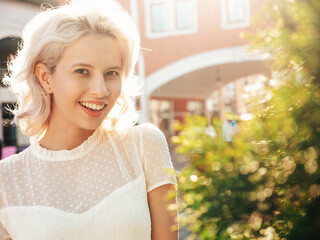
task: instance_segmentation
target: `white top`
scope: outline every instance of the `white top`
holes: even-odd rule
[[[0,162],[0,240],[6,239],[21,240],[86,240],[90,239],[99,240],[136,240],[151,240],[151,224],[147,198],[147,192],[167,183],[177,184],[166,141],[160,130],[152,124],[142,124],[142,125],[124,130],[120,132],[109,132],[101,127],[96,130],[90,137],[79,146],[71,150],[52,151],[44,149],[37,143],[32,143],[29,148]]]

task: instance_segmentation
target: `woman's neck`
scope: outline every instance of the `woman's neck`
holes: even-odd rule
[[[48,128],[43,138],[39,141],[40,145],[48,150],[52,150],[56,151],[61,150],[69,150],[73,149],[77,147],[83,143],[87,138],[93,134],[94,130],[88,130],[76,128],[70,128],[56,127],[52,124],[49,124]]]

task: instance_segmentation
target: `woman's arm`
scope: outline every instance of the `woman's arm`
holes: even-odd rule
[[[151,219],[151,240],[178,240],[178,218],[177,207],[173,210],[168,210],[168,205],[172,207],[177,206],[176,196],[173,200],[166,200],[166,195],[171,191],[175,191],[175,186],[172,184],[166,184],[154,189],[148,193],[148,202],[150,211]]]

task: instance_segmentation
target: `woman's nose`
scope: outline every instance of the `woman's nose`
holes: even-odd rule
[[[92,78],[90,89],[91,93],[99,98],[102,98],[109,95],[109,93],[106,82],[103,75],[95,76],[93,80]]]

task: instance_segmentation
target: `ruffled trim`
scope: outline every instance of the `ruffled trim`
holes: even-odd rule
[[[30,149],[34,155],[38,158],[43,160],[54,161],[61,161],[72,160],[80,158],[84,156],[90,152],[90,151],[96,147],[99,142],[101,134],[103,131],[103,127],[100,127],[95,130],[93,134],[86,139],[82,144],[75,148],[70,150],[60,150],[56,151],[52,150],[48,150],[40,146],[39,142],[35,141],[32,141],[31,144]]]

